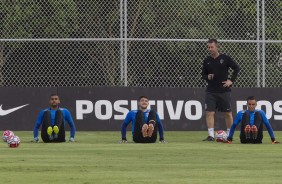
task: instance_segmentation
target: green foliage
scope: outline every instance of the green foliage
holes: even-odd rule
[[[3,17],[2,19],[3,26],[2,31],[1,38],[51,38],[49,37],[62,38],[69,37],[71,33],[72,33],[78,29],[77,21],[77,16],[76,4],[71,0],[64,0],[60,1],[54,0],[39,1],[29,0],[14,1],[6,0],[2,0],[0,7],[0,11]]]
[[[138,0],[134,1],[127,1],[127,38],[190,39],[205,39],[209,38],[243,40],[257,40],[257,1],[249,0],[219,0],[215,1],[207,0],[157,0]],[[0,38],[120,38],[120,1],[107,0],[103,1],[97,0],[90,1],[72,0],[1,0],[0,5]],[[12,67],[15,62],[22,61],[28,64],[29,60],[24,61],[18,53],[24,53],[32,56],[40,63],[62,63],[63,71],[59,71],[61,75],[67,77],[78,71],[78,76],[74,76],[75,80],[83,82],[77,82],[84,86],[84,82],[90,85],[105,85],[118,86],[123,85],[121,78],[121,67],[120,43],[116,41],[108,42],[93,43],[85,42],[83,44],[77,43],[63,42],[59,44],[55,42],[28,44],[4,42],[0,42],[0,66],[10,62]],[[202,60],[208,55],[205,42],[148,42],[128,41],[128,76],[129,86],[138,86],[143,81],[147,86],[186,87],[201,87],[206,86],[200,75]],[[250,44],[233,43],[227,44],[223,43],[220,50],[232,56],[240,66],[244,66],[242,71],[245,75],[240,75],[234,87],[255,87],[257,83],[256,79],[257,65],[256,44]],[[281,26],[282,20],[281,2],[274,0],[265,1],[266,40],[282,40]],[[272,68],[277,62],[277,57],[282,51],[281,44],[268,45],[267,55],[270,70],[265,72],[274,77],[276,72]],[[55,85],[65,85],[65,81],[53,83]],[[280,83],[274,82],[268,87],[276,87]],[[99,73],[103,73],[103,77],[95,78]],[[23,74],[24,80],[28,81],[30,79]],[[143,74],[139,72],[140,68],[145,69]],[[41,68],[33,68],[36,72],[38,69],[47,70]],[[5,78],[16,78],[14,75]],[[49,65],[37,65],[43,67]],[[37,56],[40,52],[41,56]]]

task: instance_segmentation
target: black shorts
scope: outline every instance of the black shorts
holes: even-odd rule
[[[210,111],[215,112],[216,110],[222,112],[231,112],[231,92],[218,93],[206,92],[205,99],[205,109],[206,111]]]

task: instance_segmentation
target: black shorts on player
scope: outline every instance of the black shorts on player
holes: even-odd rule
[[[222,112],[231,112],[231,92],[216,93],[210,92],[206,92],[205,99],[205,110],[208,111],[215,112],[216,110]]]

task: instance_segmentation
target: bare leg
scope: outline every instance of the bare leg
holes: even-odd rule
[[[206,111],[206,119],[207,127],[210,128],[214,128],[214,118],[215,112],[210,111]]]
[[[225,112],[224,114],[225,116],[225,120],[227,129],[231,129],[230,128],[233,122],[233,119],[232,112]]]

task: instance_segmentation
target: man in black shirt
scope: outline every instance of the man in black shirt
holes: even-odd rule
[[[209,39],[208,42],[208,50],[211,54],[203,61],[202,74],[202,78],[207,81],[207,86],[205,98],[206,121],[209,135],[204,141],[214,141],[214,116],[216,110],[224,112],[225,120],[227,128],[227,134],[229,134],[230,128],[233,122],[231,107],[231,87],[236,78],[238,74],[240,69],[238,65],[228,56],[218,52],[218,43],[216,39]],[[229,73],[228,71],[230,67],[233,70],[231,78],[228,78]]]

